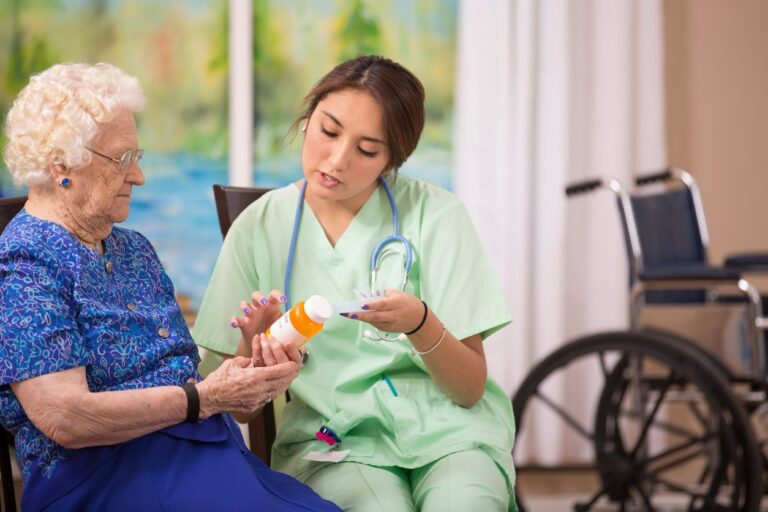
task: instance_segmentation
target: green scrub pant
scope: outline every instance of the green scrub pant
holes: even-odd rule
[[[494,461],[481,450],[454,453],[423,467],[410,470],[399,468],[370,466],[353,462],[342,462],[329,465],[312,474],[305,482],[323,498],[333,502],[347,512],[415,512],[465,512],[469,511],[506,512],[514,509],[514,497],[509,494],[505,477]]]

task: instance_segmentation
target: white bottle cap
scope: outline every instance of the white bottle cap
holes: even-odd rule
[[[308,317],[315,322],[320,323],[326,322],[333,314],[333,308],[329,301],[320,295],[314,295],[305,300],[304,309]]]

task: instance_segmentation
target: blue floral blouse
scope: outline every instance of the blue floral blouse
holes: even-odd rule
[[[54,443],[32,424],[11,389],[11,383],[84,365],[90,391],[97,392],[181,384],[191,377],[197,378],[198,353],[174,296],[173,286],[150,243],[136,231],[115,227],[105,241],[106,252],[103,256],[77,242],[71,234],[59,225],[35,217],[22,210],[10,223],[0,237],[0,423],[15,435],[17,453],[26,482],[31,476],[51,478],[59,462],[72,456],[74,452]]]

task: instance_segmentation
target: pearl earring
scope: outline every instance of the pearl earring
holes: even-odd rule
[[[301,127],[301,131],[304,132],[306,132],[307,126],[307,121],[305,120],[302,125]]]
[[[66,188],[71,184],[71,180],[69,178],[65,177],[61,179],[59,184],[60,184],[61,187]]]

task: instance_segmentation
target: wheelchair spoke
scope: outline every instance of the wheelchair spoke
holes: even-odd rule
[[[556,413],[569,425],[575,430],[590,441],[594,442],[594,435],[590,433],[571,416],[564,410],[547,397],[537,390],[533,395],[536,397],[549,407]]]
[[[651,477],[651,481],[655,484],[659,484],[669,490],[685,494],[690,496],[692,500],[697,499],[701,499],[707,502],[711,502],[711,497],[704,493],[689,488],[679,484],[655,477]]]
[[[708,427],[706,423],[706,419],[699,409],[697,405],[691,401],[687,401],[687,405],[693,415],[699,422],[704,429],[707,429]]]
[[[651,425],[672,434],[675,434],[688,439],[693,439],[697,434],[691,431],[671,423],[660,420],[657,420]],[[642,417],[636,412],[623,409],[619,412],[621,416],[633,419],[639,419]]]
[[[612,481],[605,485],[592,496],[587,503],[580,503],[576,505],[575,509],[579,511],[586,511],[590,509],[597,501],[601,497],[606,494],[611,485],[613,485]]]
[[[713,469],[712,459],[710,456],[705,464],[703,468],[700,476],[697,483],[701,484],[704,483],[711,473]]]
[[[631,452],[631,458],[635,458],[639,450],[644,442],[651,424],[654,420],[657,413],[666,394],[676,375],[676,371],[672,370],[664,383],[650,414],[648,416],[645,420],[635,445]]]
[[[652,505],[649,497],[645,491],[642,487],[643,486],[635,481],[634,486],[640,495],[644,504],[644,510],[647,511],[651,511],[651,512],[655,510]]]
[[[655,455],[642,462],[646,466],[653,462],[658,461],[673,454],[680,452],[689,448],[700,442],[703,443],[718,435],[716,434],[710,434],[710,435],[697,439],[692,440]],[[700,448],[695,452],[688,454],[654,469],[650,474],[655,475],[667,470],[670,468],[698,457],[707,453],[703,448]]]
[[[662,486],[668,490],[688,495],[690,498],[688,508],[689,511],[714,511],[725,510],[727,509],[717,504],[715,496],[710,492],[704,493],[663,479],[653,478],[650,480],[654,483]],[[700,506],[694,508],[698,499]]]

